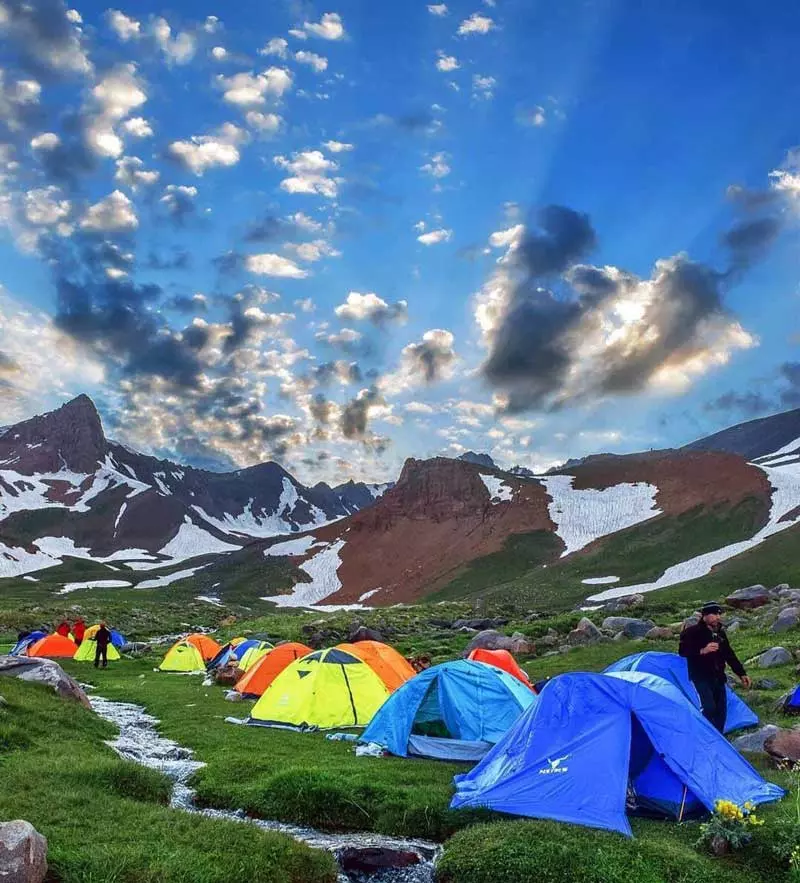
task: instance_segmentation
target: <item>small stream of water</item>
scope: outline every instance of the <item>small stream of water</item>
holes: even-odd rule
[[[368,881],[372,883],[433,883],[435,862],[440,852],[439,845],[428,841],[393,838],[367,832],[339,834],[323,832],[280,822],[252,818],[242,811],[197,808],[194,802],[194,790],[187,785],[194,773],[205,764],[194,759],[191,750],[161,736],[156,728],[159,721],[138,705],[114,701],[97,696],[89,696],[96,714],[119,727],[119,736],[108,744],[122,757],[159,771],[168,776],[174,784],[170,805],[175,808],[207,817],[251,824],[265,830],[283,833],[312,847],[327,850],[336,855],[345,848],[382,848],[416,853],[420,858],[420,863],[406,868],[389,868],[368,876],[363,874],[340,874],[340,883]]]

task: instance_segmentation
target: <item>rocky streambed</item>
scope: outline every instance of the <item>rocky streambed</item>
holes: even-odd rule
[[[279,822],[254,818],[241,811],[236,811],[197,807],[194,802],[194,790],[188,785],[193,775],[205,764],[194,759],[192,751],[160,735],[157,729],[159,721],[138,705],[109,700],[98,696],[90,696],[90,702],[96,714],[119,727],[119,736],[108,743],[121,757],[160,771],[173,781],[171,804],[174,808],[208,817],[255,825],[261,829],[283,833],[310,846],[333,853],[340,867],[340,883],[433,883],[434,866],[440,850],[439,845],[428,841],[392,838],[368,832],[336,834]]]

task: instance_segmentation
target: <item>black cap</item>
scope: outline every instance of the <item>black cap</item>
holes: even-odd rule
[[[719,603],[713,602],[708,603],[704,604],[700,611],[702,617],[708,614],[722,614],[722,608]]]

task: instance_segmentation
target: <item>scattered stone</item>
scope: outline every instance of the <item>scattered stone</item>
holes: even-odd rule
[[[782,583],[784,584],[779,584],[774,587],[773,591],[779,592],[792,589],[788,583]]]
[[[572,631],[567,635],[567,642],[572,645],[583,645],[597,642],[603,637],[601,632],[593,622],[586,617],[583,617]]]
[[[214,672],[213,676],[216,684],[222,686],[234,686],[242,675],[242,672],[234,662],[218,667]]]
[[[768,724],[753,732],[738,737],[731,742],[735,748],[741,752],[763,752],[765,740],[779,732],[780,728],[775,725]]]
[[[348,643],[355,643],[359,641],[374,641],[384,643],[386,638],[379,632],[362,625],[359,625],[351,631],[348,637]]]
[[[235,702],[244,700],[242,694],[234,690],[231,690],[225,693],[225,700]]]
[[[340,868],[347,874],[372,874],[388,868],[405,868],[421,863],[421,857],[416,853],[409,850],[401,850],[384,847],[345,847],[337,852],[336,857]]]
[[[547,647],[552,647],[558,645],[558,636],[546,635],[545,636],[538,638],[537,641],[540,645]]]
[[[47,841],[29,822],[21,820],[0,823],[0,879],[9,883],[42,883],[47,873]]]
[[[452,629],[460,629],[466,627],[474,630],[478,632],[484,630],[497,629],[508,624],[508,619],[474,618],[476,619],[458,619],[453,622]]]
[[[765,739],[764,746],[766,753],[777,760],[795,762],[800,761],[800,731],[796,730],[779,729],[777,733],[773,734]]]
[[[0,676],[15,677],[24,681],[41,683],[53,688],[56,693],[62,697],[72,699],[90,708],[90,703],[83,690],[58,664],[51,660],[39,658],[0,656]]]
[[[730,624],[726,625],[725,630],[729,635],[737,632],[741,629],[742,625],[740,620],[733,620]]]
[[[440,619],[433,618],[428,620],[428,625],[434,628],[445,629],[449,629],[454,627],[454,623],[450,620]]]
[[[787,631],[800,623],[800,608],[796,607],[787,607],[780,612],[777,618],[771,626],[770,631],[774,633],[781,633]]]
[[[761,654],[753,660],[756,666],[762,668],[771,668],[787,664],[792,662],[792,656],[784,647],[774,647]]]
[[[476,634],[479,630],[465,626],[463,626],[456,631],[461,634]]]
[[[771,598],[771,591],[762,585],[756,585],[740,589],[734,592],[725,599],[728,605],[738,609],[755,609],[768,603]]]
[[[645,602],[645,597],[641,594],[632,594],[615,598],[604,607],[610,612],[624,611],[643,606]]]
[[[774,690],[780,687],[779,683],[773,679],[767,678],[754,680],[752,685],[755,689],[764,690]]]
[[[561,654],[565,654],[570,652],[574,648],[571,646],[567,645],[563,645],[558,648],[558,653]]]
[[[644,637],[650,640],[670,640],[674,637],[671,627],[656,626],[646,633]]]
[[[655,627],[655,623],[649,620],[644,620],[627,617],[608,617],[602,622],[603,629],[608,629],[615,633],[622,632],[626,637],[631,638],[644,637],[649,631]]]
[[[484,630],[475,635],[469,643],[463,654],[466,658],[473,649],[505,649],[515,655],[530,655],[535,653],[535,645],[525,636],[518,632],[509,637],[495,630]]]

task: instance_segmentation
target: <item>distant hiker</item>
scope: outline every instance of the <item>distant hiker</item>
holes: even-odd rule
[[[98,667],[101,660],[103,668],[107,667],[107,649],[112,637],[110,632],[103,621],[95,634],[96,649],[95,654],[94,667]]]
[[[70,625],[66,620],[62,620],[56,628],[56,633],[64,637],[68,637],[70,633]]]
[[[752,685],[742,664],[731,647],[721,621],[721,606],[715,603],[708,603],[701,608],[699,622],[684,629],[680,636],[679,654],[687,659],[689,676],[699,693],[703,714],[719,732],[723,732],[727,715],[726,676],[726,665],[730,667],[747,689]]]
[[[72,632],[75,643],[80,646],[84,638],[86,629],[86,625],[83,619],[79,617],[73,625]]]

